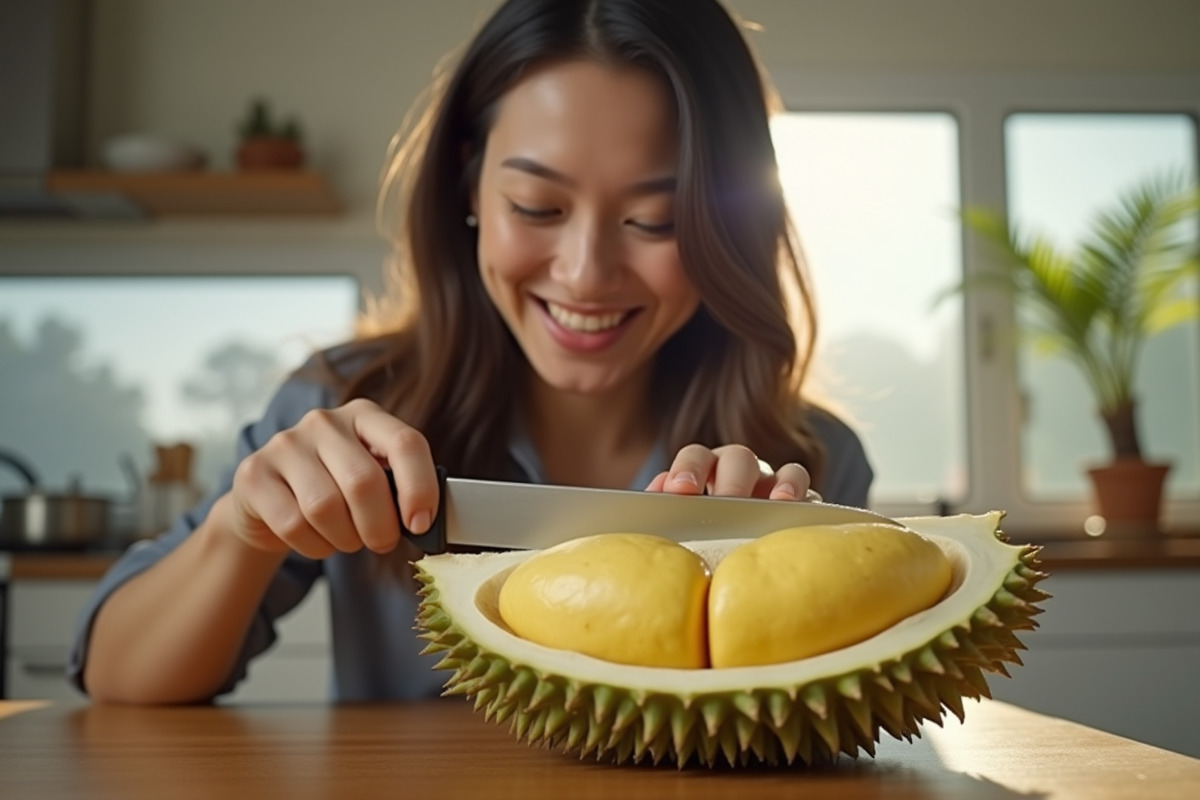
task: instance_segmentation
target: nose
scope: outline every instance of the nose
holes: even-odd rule
[[[615,286],[621,275],[621,246],[618,237],[607,231],[602,223],[579,220],[564,226],[551,271],[552,279],[566,287],[574,298],[582,300],[601,297]]]

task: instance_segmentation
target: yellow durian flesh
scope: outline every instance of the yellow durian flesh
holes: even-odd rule
[[[934,604],[945,592],[952,576],[949,561],[937,546],[915,532],[894,524],[836,525],[786,529],[742,544],[722,559],[710,581],[705,561],[690,550],[667,540],[645,534],[603,534],[568,542],[537,554],[517,568],[503,583],[499,597],[500,616],[516,634],[530,641],[623,664],[681,668],[755,666],[805,658],[859,642]]]
[[[716,668],[762,665],[796,660],[832,651],[867,639],[906,618],[935,604],[946,592],[953,577],[949,560],[938,546],[910,529],[886,524],[816,525],[778,531],[742,545],[727,555],[714,571],[709,592],[708,617],[711,665]]]
[[[705,614],[710,571],[702,558],[681,545],[659,537],[633,533],[616,533],[580,538],[540,552],[515,568],[500,588],[498,605],[501,618],[518,636],[541,645],[581,653],[615,663],[674,668],[700,668],[707,665]]]

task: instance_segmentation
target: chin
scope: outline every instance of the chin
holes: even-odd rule
[[[620,385],[621,377],[607,372],[603,374],[582,374],[577,370],[544,370],[538,369],[538,374],[542,381],[555,390],[567,393],[586,395],[601,394],[609,391]]]

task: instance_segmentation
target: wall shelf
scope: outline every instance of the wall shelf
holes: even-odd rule
[[[338,214],[341,208],[324,176],[317,172],[302,170],[235,172],[193,171],[146,173],[95,171],[55,171],[48,178],[46,188],[69,204],[101,216],[139,218],[222,216],[330,216]]]

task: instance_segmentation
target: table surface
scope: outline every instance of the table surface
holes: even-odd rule
[[[910,743],[884,738],[874,758],[847,759],[827,768],[704,769],[596,764],[519,743],[505,727],[487,723],[461,698],[413,704],[151,708],[0,702],[0,798],[86,798],[325,798],[594,798],[606,800],[809,797],[854,798],[1080,798],[1085,800],[1200,798],[1200,761],[996,701],[968,702],[965,724],[950,717],[943,728],[927,725],[922,738]]]

